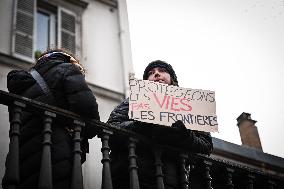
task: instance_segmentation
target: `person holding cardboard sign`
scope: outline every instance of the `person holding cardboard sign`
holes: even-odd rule
[[[122,103],[113,110],[109,118],[108,123],[118,127],[130,130],[146,136],[162,144],[178,147],[192,153],[201,153],[209,155],[213,149],[212,139],[209,133],[191,130],[186,128],[182,121],[177,121],[170,127],[159,126],[151,123],[143,123],[129,118],[129,99],[125,99]],[[113,136],[110,141],[111,151],[111,169],[114,189],[129,189],[128,157],[127,143],[121,138],[117,136]],[[139,183],[141,189],[149,189],[156,188],[155,166],[154,155],[152,149],[142,144],[137,144],[136,152],[137,158]],[[160,60],[157,60],[150,63],[145,69],[143,79],[170,85],[178,86],[178,81],[174,70],[170,64]],[[180,183],[180,178],[179,159],[178,154],[163,152],[162,157],[164,180],[165,189],[177,189],[181,188]],[[202,183],[196,174],[200,171],[191,171],[190,179],[192,180],[190,188],[201,188]],[[147,108],[147,105],[133,104],[133,108]],[[151,115],[142,115],[147,116],[151,118]]]

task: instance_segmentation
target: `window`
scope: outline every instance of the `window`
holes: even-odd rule
[[[43,11],[39,10],[37,10],[36,19],[37,17],[36,26],[36,39],[35,52],[44,52],[47,48],[56,46],[56,37],[55,32],[56,34],[56,30],[55,23],[56,25],[55,19],[55,15],[50,13],[47,13]]]
[[[74,54],[78,55],[77,51],[80,51],[80,47],[78,41],[80,37],[77,31],[80,24],[77,19],[78,16],[70,10],[58,5],[54,5],[42,0],[15,0],[15,9],[12,52],[14,56],[30,61],[34,60],[35,56],[43,52],[47,49],[56,47],[63,48],[68,50]]]

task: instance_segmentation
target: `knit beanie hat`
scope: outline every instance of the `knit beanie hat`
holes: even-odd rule
[[[163,68],[170,74],[171,78],[174,83],[173,84],[177,86],[178,86],[178,82],[177,77],[174,70],[171,65],[163,61],[159,60],[155,60],[155,61],[149,63],[147,67],[146,67],[143,75],[143,79],[146,80],[148,79],[148,72],[154,68],[158,67]]]

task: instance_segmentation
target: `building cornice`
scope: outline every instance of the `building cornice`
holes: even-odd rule
[[[22,59],[17,58],[10,55],[5,54],[1,52],[0,53],[0,64],[5,64],[11,67],[18,69],[27,69],[33,66],[34,64],[32,62],[26,61]]]
[[[64,0],[67,2],[71,3],[84,9],[87,8],[88,4],[88,3],[82,0]]]
[[[94,0],[102,3],[103,3],[110,6],[114,8],[117,8],[118,7],[118,3],[117,0]]]

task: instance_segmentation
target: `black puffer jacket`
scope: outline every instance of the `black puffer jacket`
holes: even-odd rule
[[[88,87],[85,81],[84,76],[74,64],[68,63],[59,58],[55,60],[50,60],[42,63],[36,64],[34,68],[39,72],[46,82],[52,93],[53,97],[51,98],[44,94],[39,86],[28,71],[16,70],[10,72],[7,77],[7,84],[9,92],[56,106],[65,109],[72,111],[86,117],[97,119],[99,120],[98,106],[95,98],[92,92]],[[33,116],[29,112],[24,112],[22,118],[22,124],[20,130],[20,184],[19,188],[37,188],[41,157],[42,137],[42,118]],[[60,123],[55,121],[52,127],[52,146],[51,150],[52,156],[53,186],[59,189],[69,188],[72,169],[72,153],[73,149],[72,144],[72,138],[66,128],[67,127],[66,123]],[[5,189],[6,178],[4,175],[2,184]]]
[[[129,100],[125,99],[119,106],[114,109],[109,118],[108,123],[118,127],[131,130],[137,132],[153,139],[160,143],[174,146],[182,148],[190,152],[209,154],[212,152],[213,148],[212,139],[210,133],[188,130],[185,131],[177,128],[169,128],[161,126],[134,121],[129,119],[128,115],[129,105]],[[110,142],[111,150],[111,166],[114,189],[129,189],[128,158],[128,151],[127,146],[123,139],[118,137],[118,138],[114,136]],[[156,188],[154,157],[150,146],[140,145],[138,144],[136,149],[139,180],[141,189],[152,189]],[[179,167],[178,154],[174,154],[171,152],[163,152],[162,157],[165,189],[179,189],[180,187]],[[197,189],[200,185],[193,187]],[[193,178],[196,180],[197,177]]]

